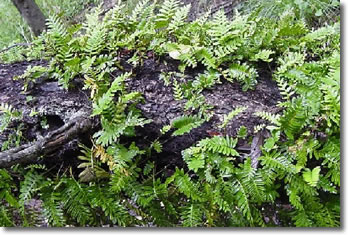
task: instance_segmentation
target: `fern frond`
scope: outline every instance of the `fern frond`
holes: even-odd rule
[[[228,74],[227,80],[231,82],[235,79],[240,82],[244,84],[243,85],[242,87],[243,91],[254,88],[257,83],[257,80],[258,74],[255,68],[252,67],[245,63],[243,64],[235,63],[230,66],[228,70],[224,71]]]
[[[255,134],[259,132],[265,128],[266,126],[266,124],[260,124],[255,126],[254,125],[254,130],[253,130]]]
[[[92,116],[98,115],[102,114],[103,111],[109,108],[110,105],[113,101],[113,97],[115,92],[120,91],[123,89],[123,82],[132,74],[128,73],[124,73],[116,78],[112,83],[110,89],[109,87],[108,91],[103,94],[103,96],[98,99],[97,102],[93,103],[93,111]]]
[[[277,126],[280,126],[280,122],[279,121],[281,116],[278,114],[274,114],[264,111],[260,111],[262,112],[256,112],[255,115],[262,118],[263,119],[268,121],[273,124]]]
[[[172,135],[175,136],[179,136],[189,132],[193,129],[198,127],[206,121],[196,116],[186,116],[184,115],[172,121],[172,126],[178,130],[175,130]]]
[[[132,11],[130,15],[129,21],[133,24],[139,23],[138,22],[138,18],[143,12],[150,1],[148,0],[141,0],[143,1],[139,1]]]
[[[305,126],[307,118],[306,112],[306,108],[305,106],[300,99],[296,100],[296,98],[293,102],[293,105],[286,110],[280,120],[281,126],[288,138],[293,139],[294,139],[294,135],[297,133]]]
[[[184,99],[183,90],[180,85],[176,79],[175,80],[174,78],[173,83],[174,99],[176,100],[180,100]]]
[[[174,32],[178,30],[181,26],[185,25],[185,21],[187,17],[191,7],[191,4],[189,4],[185,6],[180,8],[176,11],[174,16],[173,17],[173,18],[169,24],[167,28],[168,31],[173,33]]]
[[[247,159],[242,165],[239,172],[237,174],[239,175],[241,183],[243,184],[249,195],[251,195],[253,199],[260,203],[264,201],[266,197],[265,192],[265,186],[264,181],[262,175],[259,171],[258,173],[256,168],[252,167],[250,158],[247,158]]]
[[[152,148],[158,153],[161,153],[162,151],[163,146],[162,145],[158,140],[154,140],[156,141],[152,142],[151,147]]]
[[[42,175],[39,174],[32,170],[31,170],[24,176],[24,180],[21,182],[20,189],[19,201],[21,205],[25,205],[24,204],[27,200],[31,199],[34,194],[37,193],[38,188],[39,188],[44,180],[43,179]]]
[[[283,79],[279,77],[276,80],[278,87],[279,91],[280,89],[280,94],[282,95],[283,99],[287,100],[288,102],[295,93],[295,89],[293,88],[297,85],[296,84],[292,85],[290,85]]]
[[[22,113],[19,111],[13,108],[14,107],[6,103],[0,103],[0,133],[4,131],[12,121],[18,120],[22,118]]]
[[[172,181],[176,187],[178,187],[179,192],[183,193],[185,195],[193,201],[199,202],[202,201],[201,192],[199,192],[198,187],[191,179],[187,174],[185,174],[183,169],[179,169],[177,168],[174,174],[166,180],[165,185],[169,185]]]
[[[156,27],[159,28],[165,27],[169,25],[169,23],[172,19],[177,11],[178,11],[180,2],[177,0],[165,0],[162,4],[156,19]]]
[[[215,69],[217,68],[216,63],[217,63],[215,58],[210,48],[203,48],[199,50],[197,50],[195,56],[196,54],[197,59],[209,69],[211,68]]]
[[[67,214],[69,215],[79,223],[79,224],[84,225],[89,224],[87,223],[93,222],[93,218],[91,216],[92,212],[90,207],[88,204],[88,192],[84,187],[84,186],[72,179],[68,179],[63,183],[66,185],[64,190],[63,191],[62,196],[62,200],[64,208],[65,209]]]
[[[226,115],[224,115],[224,119],[223,123],[218,127],[222,129],[226,128],[227,124],[235,117],[239,114],[246,110],[247,108],[248,107],[241,106],[239,107],[238,107],[233,110]]]
[[[260,157],[259,160],[263,166],[263,167],[268,168],[273,170],[271,171],[278,171],[279,176],[283,175],[279,171],[281,171],[286,172],[290,174],[292,174],[296,172],[295,166],[290,161],[289,157],[285,156],[278,152],[274,151],[270,153],[266,152],[262,154],[264,155]]]
[[[253,220],[251,212],[250,203],[248,198],[248,194],[242,183],[237,179],[234,179],[232,182],[231,187],[236,198],[236,202],[238,206],[238,208],[247,219],[252,223],[253,223]]]
[[[239,153],[233,148],[235,147],[237,143],[237,139],[233,139],[232,137],[226,136],[227,137],[219,136],[214,136],[214,137],[201,140],[198,144],[198,146],[213,153],[219,153],[228,156],[239,156]]]
[[[181,208],[182,212],[180,213],[183,227],[197,227],[202,225],[203,219],[203,209],[201,205],[202,204],[194,203],[189,203],[189,204],[184,206]]]
[[[53,193],[46,195],[45,194],[41,197],[43,201],[43,205],[45,218],[47,218],[49,222],[50,225],[56,227],[63,227],[66,223],[63,210],[61,203],[61,197],[60,193],[54,192]]]

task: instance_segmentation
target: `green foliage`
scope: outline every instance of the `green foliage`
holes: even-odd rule
[[[222,124],[218,127],[221,128],[226,128],[226,127],[231,120],[239,114],[246,110],[248,108],[244,107],[238,107],[236,108],[232,111],[226,115],[224,116],[224,120]]]
[[[7,128],[10,123],[16,120],[18,120],[22,118],[22,113],[16,110],[10,105],[2,103],[0,105],[0,115],[1,113],[0,120],[0,132],[2,132]]]
[[[23,116],[22,112],[15,109],[12,106],[5,103],[0,103],[0,134],[2,133],[6,133],[8,139],[3,142],[0,150],[3,151],[9,149],[10,147],[19,146],[22,138],[22,134],[23,126],[20,122],[22,120]],[[20,123],[17,126],[16,123]]]
[[[298,0],[293,1],[291,0],[279,1],[273,0],[269,1],[265,1],[247,0],[242,9],[247,12],[254,11],[261,17],[269,17],[275,19],[279,18],[284,12],[289,11],[293,11],[298,19],[306,20],[308,24],[313,24],[317,23],[322,24],[327,21],[332,20],[335,16],[335,11],[339,6],[339,1],[335,0],[308,0],[310,1]]]
[[[175,136],[179,136],[189,132],[193,129],[198,127],[206,121],[196,116],[183,116],[178,118],[177,118],[171,122],[172,127],[176,129],[173,133],[172,135]]]
[[[236,12],[229,20],[221,10],[210,19],[208,14],[192,22],[186,21],[190,6],[181,7],[178,0],[166,0],[161,5],[145,0],[139,2],[129,14],[121,3],[107,13],[104,18],[100,18],[101,8],[86,17],[86,22],[82,25],[67,27],[62,19],[56,16],[49,18],[47,34],[42,35],[40,51],[49,62],[48,68],[29,68],[25,76],[27,83],[35,83],[36,79],[43,74],[55,79],[66,89],[72,87],[76,79],[83,79],[85,89],[89,89],[92,103],[92,115],[100,119],[101,128],[93,134],[91,146],[81,145],[78,168],[70,169],[70,174],[64,173],[51,174],[45,167],[33,165],[25,169],[0,170],[0,217],[1,225],[14,226],[13,214],[20,214],[22,226],[35,226],[41,217],[51,226],[103,226],[107,225],[128,226],[222,226],[289,226],[340,227],[340,42],[339,23],[311,29],[304,22],[312,8],[303,1],[279,2],[268,11],[281,11],[276,20],[258,17],[265,10],[259,7],[267,1],[255,5],[259,10],[247,15]],[[266,122],[254,127],[255,134],[265,128],[261,134],[265,137],[259,157],[255,157],[254,148],[247,153],[239,151],[239,144],[249,140],[240,141],[234,136],[221,135],[201,139],[181,152],[184,166],[174,170],[172,165],[157,165],[157,158],[166,155],[164,137],[173,138],[186,134],[210,120],[213,110],[204,99],[205,91],[223,82],[240,82],[244,91],[255,87],[260,76],[268,66],[283,98],[277,112],[256,112],[255,116]],[[185,114],[173,120],[161,129],[161,136],[146,142],[137,138],[137,128],[143,127],[151,121],[142,117],[135,105],[143,100],[139,92],[130,92],[125,84],[136,76],[137,66],[141,65],[149,51],[161,59],[168,56],[180,62],[179,73],[174,71],[162,73],[161,78],[166,86],[173,86],[173,97],[184,104]],[[10,106],[1,105],[1,131],[7,128],[20,117]],[[235,117],[248,107],[238,107],[223,118],[222,129]],[[42,211],[31,210],[26,205],[33,200],[41,200]],[[242,125],[237,134],[237,138],[246,138],[248,129]],[[191,77],[197,73],[186,70],[202,66],[206,71]],[[131,72],[123,67],[126,61],[133,65]],[[13,178],[18,174],[21,178],[20,183]],[[315,8],[314,14],[320,15],[320,9]],[[174,128],[171,137],[165,135]],[[288,8],[295,5],[294,12]]]

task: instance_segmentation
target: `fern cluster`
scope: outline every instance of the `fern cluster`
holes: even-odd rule
[[[37,67],[31,68],[21,77],[32,83],[43,74],[56,79],[65,88],[73,87],[75,78],[83,78],[84,88],[89,90],[93,109],[92,114],[100,119],[101,129],[92,136],[91,147],[81,145],[78,168],[49,175],[45,166],[35,165],[25,168],[18,166],[8,170],[0,169],[0,224],[4,226],[15,226],[14,215],[21,217],[21,226],[35,226],[43,218],[52,226],[102,226],[106,225],[129,226],[269,226],[340,227],[340,44],[339,23],[311,30],[303,21],[297,19],[296,12],[288,11],[282,13],[276,22],[267,18],[260,18],[255,14],[242,15],[236,11],[232,19],[228,19],[222,11],[218,12],[211,18],[207,14],[192,22],[186,21],[190,6],[182,6],[178,0],[165,0],[161,5],[145,0],[139,2],[131,13],[127,14],[121,1],[101,19],[100,8],[88,16],[86,23],[67,28],[58,17],[51,17],[48,22],[48,31],[40,38],[44,43],[42,53],[50,59],[48,68]],[[261,155],[255,159],[253,145],[248,153],[238,151],[239,137],[248,143],[246,127],[240,127],[237,136],[220,135],[199,140],[181,153],[185,167],[170,169],[166,166],[159,168],[156,164],[156,156],[162,156],[163,145],[161,138],[154,139],[147,145],[129,138],[136,136],[136,127],[143,127],[151,121],[142,117],[135,104],[143,100],[139,92],[128,92],[125,81],[133,78],[136,69],[126,72],[121,63],[125,60],[134,66],[140,66],[149,53],[154,53],[155,57],[167,55],[181,63],[179,71],[160,75],[166,85],[173,85],[173,98],[184,103],[185,115],[178,117],[161,129],[163,136],[173,128],[172,137],[188,134],[210,119],[212,107],[206,104],[203,91],[212,88],[224,79],[230,82],[239,81],[244,91],[251,89],[257,85],[260,64],[273,66],[272,75],[278,86],[282,99],[279,113],[259,112],[254,114],[266,122],[254,128],[256,133],[265,128],[266,138],[260,147]],[[19,117],[10,106],[1,105],[0,132],[12,121]],[[234,117],[244,111],[247,107],[238,107],[225,117],[220,127],[224,129]],[[203,66],[205,71],[191,79],[186,79],[187,69]],[[41,202],[41,210],[28,209],[28,204],[33,200]],[[17,174],[23,178],[20,183],[14,180]],[[258,167],[253,167],[252,161],[259,161]]]

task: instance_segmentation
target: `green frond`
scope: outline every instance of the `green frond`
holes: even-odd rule
[[[189,4],[185,6],[178,9],[175,13],[172,20],[171,21],[166,29],[170,32],[174,32],[178,30],[181,26],[185,25],[185,21],[187,17],[191,7],[191,5]]]
[[[180,2],[177,0],[166,0],[161,4],[161,8],[160,8],[156,18],[156,27],[159,28],[165,27],[169,25],[170,22],[173,18],[176,12],[178,11]]]
[[[284,155],[279,152],[275,151],[270,152],[272,153],[264,152],[262,156],[258,159],[263,167],[271,169],[273,171],[277,171],[280,176],[282,175],[281,172],[286,172],[290,174],[292,174],[296,172],[295,166],[292,163],[288,156]]]
[[[201,140],[198,144],[198,146],[205,150],[211,151],[213,153],[219,153],[228,156],[239,156],[239,153],[233,148],[235,147],[237,143],[237,139],[233,139],[233,138],[228,136],[224,137],[220,136],[214,136],[214,137]]]
[[[292,107],[289,107],[284,113],[280,120],[281,126],[288,138],[293,139],[294,139],[294,135],[298,133],[306,124],[307,117],[306,113],[306,105],[299,99],[294,99],[292,102]]]
[[[186,174],[185,174],[183,170],[176,169],[174,175],[167,179],[166,184],[167,186],[170,182],[174,181],[174,185],[179,188],[178,189],[178,190],[192,200],[197,202],[202,201],[201,193],[200,193],[198,189],[198,185],[195,184],[197,183],[192,182],[191,178]]]
[[[230,65],[229,69],[224,72],[226,72],[228,76],[226,78],[232,83],[234,79],[243,83],[242,87],[243,91],[254,88],[256,86],[257,82],[258,73],[257,73],[256,69],[245,63],[243,64],[242,64],[237,63]]]
[[[61,197],[60,193],[54,192],[53,193],[44,195],[41,197],[43,200],[43,206],[44,210],[43,215],[44,213],[45,218],[47,218],[50,225],[54,227],[63,227],[66,223],[63,210],[63,207],[61,203]]]
[[[239,107],[238,107],[233,110],[226,115],[224,115],[224,119],[223,123],[218,127],[222,129],[226,128],[227,124],[235,117],[247,109],[247,107],[241,106]]]
[[[62,194],[62,198],[63,206],[67,214],[71,216],[71,218],[75,219],[78,223],[82,225],[86,225],[93,222],[93,218],[91,217],[92,213],[90,206],[88,204],[88,191],[86,190],[84,185],[80,184],[73,179],[69,179],[64,182],[65,188]]]
[[[38,189],[40,187],[44,180],[43,181],[43,176],[32,170],[25,174],[24,179],[21,183],[20,186],[20,190],[19,201],[21,205],[24,205],[25,202],[32,198],[32,196],[34,196]]]
[[[184,99],[183,90],[182,88],[176,79],[174,79],[173,82],[173,86],[174,96],[175,100],[180,100]]]
[[[200,203],[189,203],[189,204],[184,206],[180,209],[183,211],[179,214],[181,214],[182,226],[185,227],[197,227],[202,225],[203,221],[203,209]]]
[[[2,133],[8,126],[12,121],[18,120],[22,118],[22,113],[19,111],[13,108],[13,106],[6,103],[0,103],[0,133]]]
[[[243,165],[241,167],[239,172],[237,173],[240,178],[240,181],[249,194],[251,195],[253,199],[260,203],[264,201],[266,197],[265,194],[265,186],[264,181],[262,175],[259,171],[258,173],[256,168],[252,167],[250,158],[247,158]]]
[[[150,0],[142,0],[140,1],[139,1],[132,11],[130,15],[129,21],[133,24],[139,23],[138,22],[138,18],[143,12],[148,4],[149,4]]]
[[[231,185],[232,187],[234,195],[235,193],[236,203],[238,207],[238,208],[245,217],[249,220],[252,225],[253,223],[253,219],[251,213],[250,203],[249,201],[248,194],[242,183],[237,179],[234,179]]]
[[[179,136],[189,132],[193,129],[198,127],[206,121],[196,116],[186,116],[184,115],[172,121],[171,125],[176,129],[173,133],[172,135],[175,136]]]

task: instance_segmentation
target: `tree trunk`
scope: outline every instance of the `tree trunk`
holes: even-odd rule
[[[45,21],[46,19],[44,15],[34,0],[11,0],[15,6],[27,23],[31,29],[35,36],[37,36],[41,34],[41,33],[45,28]]]

